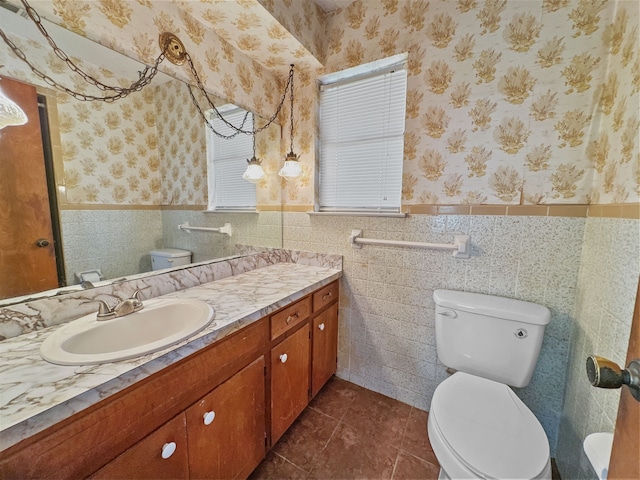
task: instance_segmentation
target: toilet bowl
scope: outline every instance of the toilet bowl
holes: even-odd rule
[[[548,441],[544,430],[533,414],[508,386],[494,381],[459,372],[440,384],[434,393],[428,419],[428,433],[432,447],[441,466],[440,479],[551,479],[551,468]]]
[[[551,479],[551,469],[549,443],[543,428],[534,415],[509,386],[524,387],[530,382],[539,355],[545,328],[552,316],[545,306],[519,300],[480,294],[437,289],[433,296],[436,307],[436,341],[438,357],[443,364],[458,371],[440,383],[433,394],[428,420],[428,434],[434,452],[441,466],[440,479]]]

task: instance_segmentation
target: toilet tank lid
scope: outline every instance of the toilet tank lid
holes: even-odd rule
[[[153,250],[149,253],[153,256],[153,255],[161,257],[174,258],[178,258],[183,257],[190,256],[192,252],[186,250],[169,248],[159,249]]]
[[[515,299],[475,293],[439,289],[434,291],[433,298],[436,305],[453,309],[484,315],[538,325],[547,325],[551,318],[551,312],[547,307],[534,303]]]

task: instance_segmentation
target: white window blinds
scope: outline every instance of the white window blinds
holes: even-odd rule
[[[403,148],[407,75],[404,67],[354,80],[343,80],[338,83],[322,86],[320,94],[320,119],[319,123],[320,153],[319,196],[320,210],[352,210],[361,209],[379,211],[399,211],[401,203]]]
[[[256,209],[256,186],[242,178],[247,166],[246,160],[253,156],[252,139],[250,135],[240,133],[232,139],[218,138],[205,124],[207,157],[208,197],[208,210],[247,209]],[[219,108],[225,119],[234,126],[240,126],[246,114],[245,110],[235,106],[231,108]],[[211,123],[217,131],[226,136],[235,132],[228,126],[212,112],[207,112]],[[242,129],[247,130],[253,130],[252,118],[250,114]]]

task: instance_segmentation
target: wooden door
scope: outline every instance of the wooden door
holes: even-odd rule
[[[308,322],[306,325],[274,347],[271,351],[271,443],[275,444],[282,435],[305,408],[309,400],[309,382],[310,348],[309,338],[310,328]]]
[[[34,87],[17,81],[0,78],[0,88],[5,95],[19,105],[27,115],[29,121],[23,126],[8,126],[0,131],[0,214],[0,298],[5,298],[28,294],[58,287],[57,272],[42,140],[36,91]],[[48,246],[37,246],[39,238],[48,241]]]
[[[265,358],[261,356],[187,410],[187,431],[189,450],[190,477],[198,479],[225,479],[246,478],[264,457],[266,432],[265,427]]]
[[[185,414],[181,413],[117,457],[89,478],[98,479],[184,479],[189,478],[189,471],[186,429],[186,419]]]
[[[337,345],[338,323],[338,304],[335,303],[326,310],[314,318],[313,322],[312,345],[312,377],[311,381],[312,389],[312,396],[315,396],[322,387],[332,375],[336,372],[337,364]]]
[[[640,402],[634,399],[627,387],[623,386],[618,411],[608,478],[613,479],[640,479]],[[625,367],[631,360],[640,359],[640,284],[639,284],[632,324],[627,357]]]

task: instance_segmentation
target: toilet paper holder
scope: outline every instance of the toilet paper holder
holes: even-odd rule
[[[605,358],[594,355],[587,356],[586,365],[587,375],[590,382],[593,386],[601,388],[621,388],[623,384],[628,386],[633,397],[640,402],[640,359],[636,359],[629,362],[625,370],[623,369],[614,362]]]

